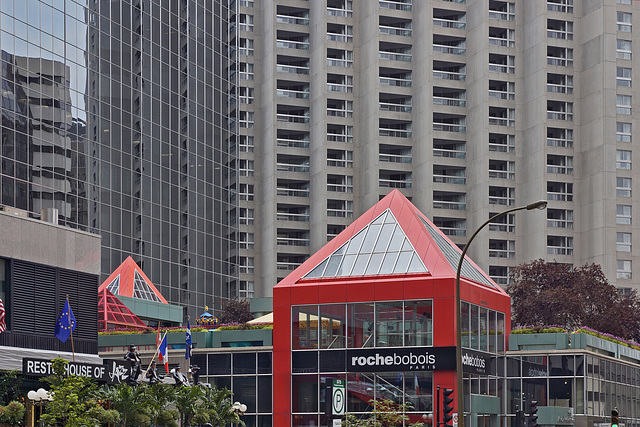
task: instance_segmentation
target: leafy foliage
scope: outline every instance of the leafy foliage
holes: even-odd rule
[[[218,316],[220,323],[224,324],[229,323],[245,323],[253,319],[250,309],[250,304],[248,300],[232,299],[228,299],[223,306],[220,315]]]
[[[229,425],[245,425],[238,414],[233,411],[233,403],[231,399],[233,393],[227,389],[205,388],[204,391],[202,407],[201,411],[194,417],[194,421],[201,424],[208,422],[217,427],[221,427]]]
[[[4,373],[0,374],[0,402],[7,404],[15,398],[16,391],[20,389],[21,377],[18,376],[18,372],[16,370],[12,370]]]
[[[640,333],[640,300],[635,290],[627,294],[623,294],[614,286],[608,282],[599,265],[589,264],[574,268],[567,264],[548,263],[542,259],[518,266],[511,270],[511,284],[506,289],[512,299],[512,324],[541,326],[553,324],[569,329],[585,326],[624,338],[638,340]]]
[[[405,412],[412,409],[411,405],[405,404],[399,404],[390,399],[378,400],[373,399],[369,402],[373,408],[373,410],[360,418],[351,413],[347,413],[344,418],[342,424],[343,427],[391,427],[402,426],[409,419]],[[414,427],[420,427],[425,424],[420,423],[410,425]]]
[[[4,425],[13,426],[19,426],[23,425],[25,413],[25,408],[23,404],[17,401],[10,401],[7,406],[0,406],[0,426]]]
[[[567,329],[557,326],[520,326],[515,329],[512,329],[511,334],[526,334],[547,333],[566,333]]]
[[[65,427],[78,427],[103,424],[103,423],[116,421],[119,417],[115,411],[107,411],[100,404],[98,400],[99,393],[97,385],[88,378],[79,376],[67,376],[65,367],[70,362],[57,357],[53,362],[53,375],[45,379],[50,385],[50,390],[53,400],[47,404],[46,413],[40,416],[45,425],[53,425]]]

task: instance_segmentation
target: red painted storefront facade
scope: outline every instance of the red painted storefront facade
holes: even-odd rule
[[[293,426],[292,412],[292,306],[394,301],[432,300],[432,347],[456,347],[455,288],[456,264],[461,251],[396,189],[384,198],[283,280],[274,288],[273,381],[273,417],[275,426]],[[312,271],[383,214],[397,221],[396,229],[401,229],[426,270],[421,272],[409,271],[402,273],[367,275],[363,274],[334,277],[308,277]],[[470,259],[465,265],[461,282],[461,300],[482,308],[504,314],[503,330],[510,331],[510,300],[507,294],[491,281]],[[433,394],[435,400],[435,385],[456,389],[456,370],[433,370]],[[504,352],[504,333],[496,338]],[[473,271],[474,280],[467,278],[465,272]]]

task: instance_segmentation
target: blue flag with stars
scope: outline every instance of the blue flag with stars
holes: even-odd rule
[[[55,336],[64,343],[71,335],[73,330],[75,330],[76,326],[76,320],[72,310],[69,303],[68,298],[58,318],[55,329]]]
[[[191,336],[191,332],[189,320],[188,320],[187,324],[186,337],[186,346],[185,359],[187,359],[188,360],[191,356],[192,340]]]

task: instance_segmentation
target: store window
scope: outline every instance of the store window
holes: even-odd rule
[[[499,353],[504,352],[505,314],[472,304],[465,302],[461,302],[461,338],[462,346],[486,352]]]
[[[318,349],[318,305],[313,305],[311,306],[300,306],[292,307],[292,349]]]

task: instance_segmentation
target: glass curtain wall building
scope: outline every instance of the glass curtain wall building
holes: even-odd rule
[[[39,218],[43,209],[56,208],[60,224],[97,233],[102,235],[102,271],[104,279],[130,254],[170,302],[189,307],[188,313],[194,315],[206,305],[218,307],[222,297],[236,296],[236,272],[230,261],[235,250],[232,213],[235,202],[234,140],[235,120],[229,94],[235,92],[229,75],[235,51],[229,44],[229,1],[89,0],[3,0],[1,4],[2,136],[0,146],[1,206],[18,209],[21,214]]]

